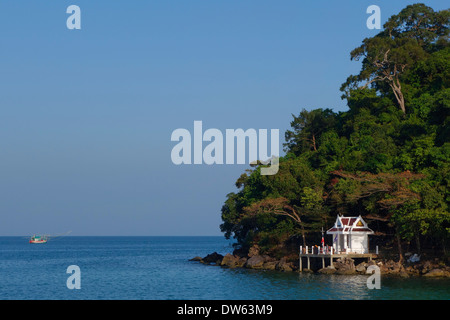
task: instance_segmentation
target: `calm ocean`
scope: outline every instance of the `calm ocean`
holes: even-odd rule
[[[30,300],[49,299],[92,299],[201,300],[254,300],[271,299],[275,300],[322,299],[450,299],[450,279],[401,278],[381,276],[381,289],[368,289],[366,285],[367,276],[324,275],[289,273],[223,268],[187,261],[194,256],[204,256],[215,251],[224,254],[232,251],[231,243],[222,237],[69,237],[57,238],[45,244],[29,244],[25,237],[0,237],[0,299]],[[78,265],[81,271],[81,289],[68,290],[66,283],[69,276],[66,272],[69,265]]]

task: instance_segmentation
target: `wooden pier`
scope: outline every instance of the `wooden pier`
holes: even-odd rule
[[[321,247],[314,247],[308,248],[308,245],[304,248],[300,245],[299,260],[299,270],[301,273],[303,269],[302,258],[307,257],[307,269],[309,270],[311,265],[310,258],[322,258],[322,268],[325,268],[325,262],[328,258],[330,262],[330,266],[333,266],[333,259],[341,258],[345,257],[350,258],[364,258],[370,260],[377,257],[378,251],[378,246],[375,254],[371,253],[344,252],[335,252],[333,247],[328,248],[328,247],[323,248]],[[307,249],[311,249],[310,251]]]

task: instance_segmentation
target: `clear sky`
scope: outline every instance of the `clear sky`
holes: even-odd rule
[[[395,1],[205,0],[113,0],[109,1],[89,0],[0,0],[0,235],[28,235],[36,233],[61,233],[72,230],[72,235],[220,235],[220,210],[227,194],[236,190],[234,182],[248,165],[173,165],[170,155],[175,143],[169,139],[176,128],[185,128],[192,132],[194,120],[202,120],[204,129],[280,129],[280,145],[293,114],[298,114],[302,108],[332,108],[336,111],[347,110],[338,88],[348,75],[359,72],[360,64],[349,60],[349,52],[365,38],[375,35],[379,31],[366,28],[367,6],[374,4],[380,6],[382,23],[413,1]],[[66,8],[73,3],[81,8],[81,30],[68,30]],[[425,1],[437,11],[448,8],[448,1]]]

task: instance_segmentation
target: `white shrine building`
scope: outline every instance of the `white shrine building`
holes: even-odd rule
[[[329,229],[326,233],[332,235],[333,239],[333,251],[339,254],[347,254],[351,253],[368,254],[369,250],[368,235],[375,233],[370,229],[365,221],[360,216],[356,217],[346,217],[338,216],[333,227]]]

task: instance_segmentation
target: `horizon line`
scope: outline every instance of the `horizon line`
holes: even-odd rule
[[[65,236],[56,236],[59,237],[225,237],[222,235],[67,235]],[[0,237],[28,237],[31,235],[0,235]]]

